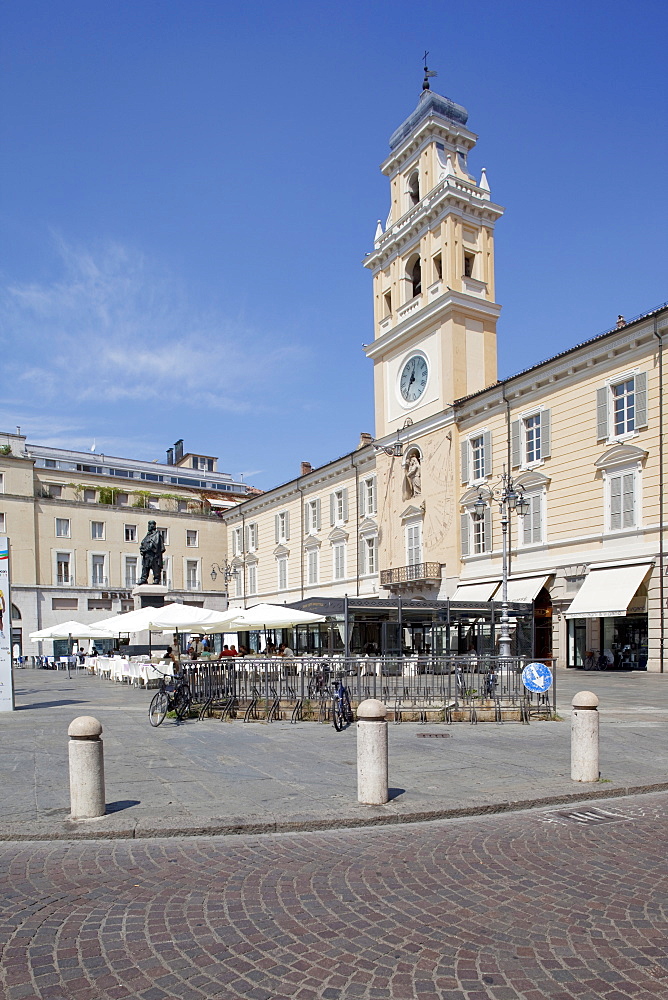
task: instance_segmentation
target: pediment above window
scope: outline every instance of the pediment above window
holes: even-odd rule
[[[232,560],[231,564],[233,568],[239,568],[243,566],[243,561],[239,556],[235,556]]]
[[[516,486],[520,486],[527,490],[546,488],[550,482],[550,478],[537,470],[527,470],[516,477],[514,481]]]
[[[256,565],[258,562],[258,557],[253,554],[249,554],[246,558],[246,565]]]
[[[278,558],[284,556],[289,556],[289,549],[282,544],[280,544],[273,550],[273,554]]]
[[[473,504],[477,499],[480,491],[477,487],[472,487],[465,492],[460,498],[459,502],[461,506],[469,506]]]
[[[411,504],[401,513],[401,520],[404,521],[423,517],[425,510],[425,506],[424,503],[419,506]]]
[[[358,530],[360,534],[378,530],[376,521],[372,519],[367,517],[362,522],[359,526]]]
[[[596,468],[603,469],[643,462],[647,458],[648,452],[634,445],[624,444],[616,444],[604,452],[598,460],[594,463]]]
[[[340,542],[345,542],[349,539],[349,534],[339,527],[335,527],[328,535],[328,539],[331,543]]]
[[[321,548],[321,541],[317,537],[313,536],[309,536],[305,542],[303,547],[307,550],[313,550]]]

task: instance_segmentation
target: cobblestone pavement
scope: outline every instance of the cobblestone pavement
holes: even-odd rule
[[[158,730],[149,727],[146,709],[153,693],[80,675],[69,680],[63,672],[26,670],[17,672],[17,712],[2,715],[0,750],[0,839],[88,836],[143,837],[179,833],[321,829],[326,826],[457,815],[466,811],[499,809],[594,794],[571,781],[568,712],[573,692],[590,687],[600,695],[602,782],[596,784],[596,794],[615,795],[644,787],[659,788],[668,782],[668,676],[640,673],[629,675],[559,671],[561,722],[509,723],[402,725],[389,725],[391,802],[381,807],[363,807],[356,802],[356,727],[337,734],[331,725],[275,723],[271,724],[191,720],[180,726],[168,719]],[[108,815],[93,823],[68,823],[67,725],[75,716],[89,714],[98,717],[103,724]],[[423,739],[426,732],[447,738]]]
[[[392,1000],[402,998],[489,1000],[665,1000],[668,996],[668,893],[665,842],[668,814],[668,793],[658,793],[575,807],[394,827],[271,836],[8,844],[0,844],[2,973],[5,1000],[172,1000],[250,999],[255,1000]]]

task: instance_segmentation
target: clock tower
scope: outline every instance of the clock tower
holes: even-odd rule
[[[363,263],[372,271],[374,288],[374,341],[364,349],[374,363],[376,437],[381,440],[404,426],[440,414],[455,400],[496,382],[496,323],[500,310],[494,299],[494,225],[504,210],[492,202],[484,167],[478,180],[471,173],[467,161],[478,137],[466,127],[468,115],[463,107],[425,88],[415,110],[390,137],[390,155],[380,167],[390,182],[390,210],[384,227],[379,221],[372,250]]]

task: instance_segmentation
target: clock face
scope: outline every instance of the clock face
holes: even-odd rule
[[[408,359],[402,370],[399,384],[401,395],[404,401],[411,403],[417,401],[423,393],[426,387],[428,375],[428,365],[426,359],[420,355],[414,355]]]

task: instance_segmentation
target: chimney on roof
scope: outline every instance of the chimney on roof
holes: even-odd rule
[[[626,321],[623,315],[619,314],[617,318],[617,322],[616,325],[617,329],[621,329],[622,328],[626,325]]]
[[[183,450],[183,439],[179,439],[174,445],[174,456],[175,464],[178,464],[182,460],[184,451]]]
[[[312,467],[311,463],[306,461],[301,461],[301,470],[300,475],[303,476],[307,475],[312,472]]]
[[[166,464],[171,466],[174,465],[174,451],[173,447],[167,448],[167,462]]]
[[[372,443],[374,437],[369,433],[365,432],[361,432],[358,447],[360,449]]]

